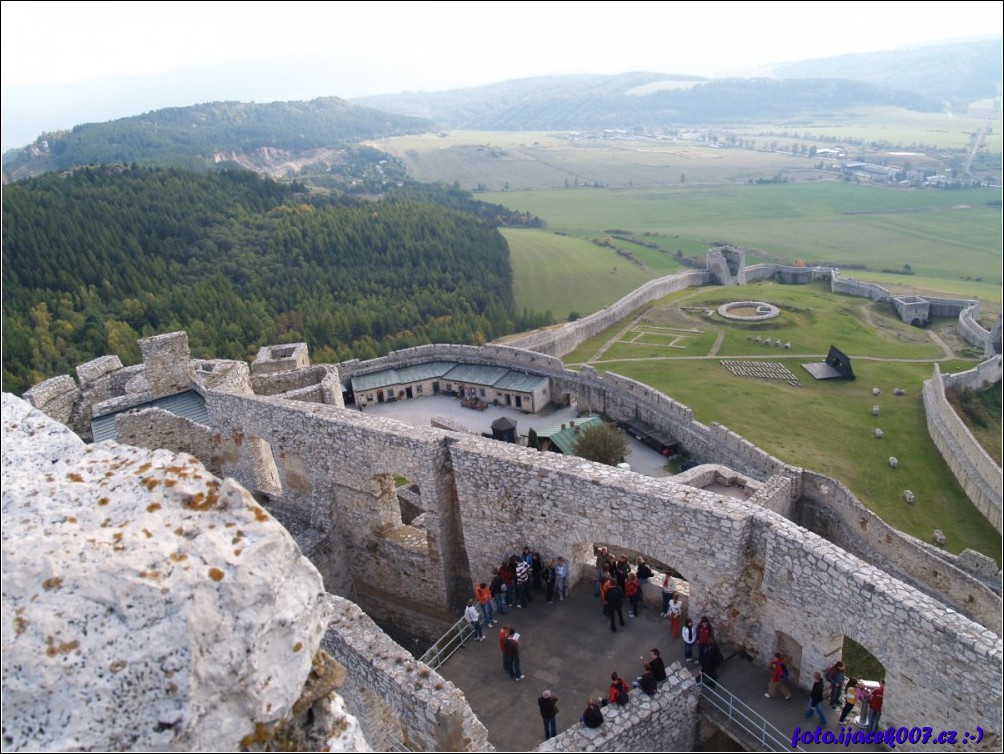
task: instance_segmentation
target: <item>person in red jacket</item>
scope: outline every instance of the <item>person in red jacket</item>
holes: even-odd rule
[[[775,653],[770,667],[771,675],[767,691],[764,695],[769,698],[773,698],[777,691],[780,689],[786,699],[791,699],[791,693],[790,689],[785,682],[788,676],[788,669],[781,652]]]
[[[714,629],[707,616],[702,616],[697,628],[697,639],[699,654],[699,660],[703,658],[709,649],[715,638]]]
[[[608,692],[608,703],[612,705],[623,705],[628,703],[630,688],[626,681],[620,679],[617,673],[613,672],[611,675],[611,682]]]
[[[880,679],[878,688],[874,689],[868,702],[870,713],[868,727],[868,731],[872,733],[877,732],[881,715],[884,698],[884,688],[885,684],[884,679]]]

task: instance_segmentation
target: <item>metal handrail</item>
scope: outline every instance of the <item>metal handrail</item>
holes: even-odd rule
[[[775,751],[806,751],[801,746],[792,746],[791,735],[784,733],[740,698],[716,681],[714,688],[704,683],[702,675],[699,684],[702,696],[714,708],[726,715],[727,719],[735,724],[746,733],[752,736],[764,750]]]
[[[461,618],[452,626],[423,653],[419,660],[435,670],[442,666],[456,651],[462,648],[468,637],[474,634],[474,630],[465,618]]]

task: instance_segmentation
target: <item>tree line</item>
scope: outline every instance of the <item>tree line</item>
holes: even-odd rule
[[[481,343],[504,334],[551,322],[550,313],[515,312],[508,249],[495,224],[480,216],[496,214],[491,208],[474,213],[449,205],[451,190],[442,188],[390,197],[379,202],[308,194],[302,186],[281,184],[244,171],[199,172],[126,166],[105,166],[43,176],[7,186],[3,193],[3,389],[18,393],[42,379],[68,371],[78,363],[108,353],[118,353],[127,364],[139,360],[136,338],[179,329],[187,330],[194,356],[246,359],[265,343],[306,341],[316,361],[370,358],[391,350],[431,342]]]

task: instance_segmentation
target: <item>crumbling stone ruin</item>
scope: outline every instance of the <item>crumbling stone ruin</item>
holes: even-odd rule
[[[108,358],[79,367],[77,377],[48,380],[25,394],[32,404],[87,437],[92,417],[111,417],[119,442],[155,449],[152,461],[114,445],[83,446],[48,428],[62,480],[72,486],[76,473],[98,485],[78,502],[93,509],[86,520],[64,511],[57,527],[96,531],[102,548],[179,537],[167,524],[188,532],[189,507],[207,505],[218,519],[204,519],[207,551],[189,589],[213,601],[237,585],[221,562],[248,557],[259,517],[279,519],[309,561],[296,605],[314,605],[308,636],[292,635],[288,612],[276,611],[278,639],[263,641],[262,669],[308,660],[294,676],[301,687],[313,658],[332,656],[337,680],[319,683],[318,700],[335,688],[372,746],[431,750],[488,750],[487,733],[456,689],[416,660],[374,624],[431,641],[451,624],[475,582],[504,554],[532,541],[569,556],[573,578],[590,571],[594,541],[614,544],[672,565],[689,583],[691,613],[712,615],[728,643],[764,662],[781,646],[794,649],[803,667],[821,667],[849,635],[885,665],[889,695],[882,719],[893,725],[920,720],[946,728],[983,727],[992,746],[1001,742],[1002,623],[999,572],[975,552],[954,556],[895,531],[866,509],[838,480],[782,463],[721,425],[702,426],[687,407],[641,383],[586,368],[572,373],[554,356],[520,347],[433,345],[400,351],[372,361],[312,366],[300,344],[265,347],[251,370],[245,362],[190,359],[184,332],[142,340],[143,364],[128,368]],[[640,418],[681,442],[691,455],[715,467],[714,478],[742,479],[748,495],[742,500],[716,494],[696,483],[709,473],[657,480],[623,470],[435,427],[413,427],[344,407],[343,390],[354,376],[435,361],[499,366],[547,378],[551,397],[620,420]],[[294,716],[298,689],[290,688],[274,700],[265,686],[263,701],[245,704],[224,723],[167,698],[179,712],[149,745],[199,748],[194,721],[203,719],[230,736],[242,731],[267,733]],[[692,700],[629,721],[637,748],[686,747],[693,741]],[[59,498],[49,460],[8,462],[5,436],[4,555],[15,546],[21,515],[8,507],[7,480],[15,468],[31,469],[45,497]],[[103,518],[100,489],[103,479],[173,501],[163,522],[147,524],[149,494]],[[15,590],[4,573],[4,636],[17,638],[17,610],[60,574],[37,573]],[[175,585],[149,576],[137,577],[150,594],[142,612],[153,625]],[[5,727],[10,703],[31,714],[31,696],[18,697],[4,643]],[[44,424],[26,407],[14,414],[5,401],[5,434]],[[193,396],[191,416],[177,415],[157,405],[180,390]],[[69,628],[49,636],[59,657],[76,658]],[[563,347],[596,325],[587,324],[541,348]],[[239,611],[240,595],[232,590],[218,613]],[[282,579],[299,570],[265,564]],[[653,281],[652,295],[681,281]],[[680,680],[680,699],[693,699],[693,689]],[[317,652],[333,604],[337,615]],[[20,416],[21,427],[8,427],[7,416]],[[672,744],[660,731],[671,720]],[[225,669],[202,665],[210,676]]]

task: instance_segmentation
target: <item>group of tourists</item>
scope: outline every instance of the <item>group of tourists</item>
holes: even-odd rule
[[[533,599],[534,592],[544,592],[547,603],[562,602],[568,597],[568,564],[563,557],[544,560],[539,553],[525,546],[520,554],[513,554],[504,558],[499,566],[493,569],[492,578],[487,582],[481,582],[475,587],[474,598],[468,601],[463,617],[473,630],[476,641],[484,641],[483,625],[490,628],[496,625],[499,616],[504,615],[514,606],[519,609],[526,608]]]
[[[547,603],[561,602],[568,597],[568,564],[562,556],[545,560],[540,553],[525,546],[520,554],[513,554],[504,558],[498,567],[494,568],[490,582],[482,582],[474,592],[486,622],[493,624],[495,614],[504,614],[512,607],[523,609],[533,600],[535,592],[543,591]]]
[[[847,675],[844,663],[838,660],[823,672],[815,671],[807,708],[803,717],[810,720],[815,714],[821,727],[826,727],[828,723],[823,710],[827,703],[833,711],[840,711],[838,722],[842,726],[854,720],[848,720],[859,703],[861,710],[858,725],[867,728],[870,733],[878,730],[884,698],[884,679],[880,679],[877,686],[869,685],[855,677]],[[791,691],[787,683],[789,670],[784,654],[776,652],[770,667],[770,679],[765,697],[772,698],[780,691],[786,699],[791,699]]]
[[[644,587],[655,574],[641,556],[637,557],[633,568],[626,554],[614,557],[606,547],[600,547],[596,555],[595,565],[596,571],[596,596],[602,599],[604,616],[610,618],[610,631],[617,632],[617,621],[621,627],[625,627],[623,605],[626,600],[629,607],[628,617],[637,618],[644,599]]]

